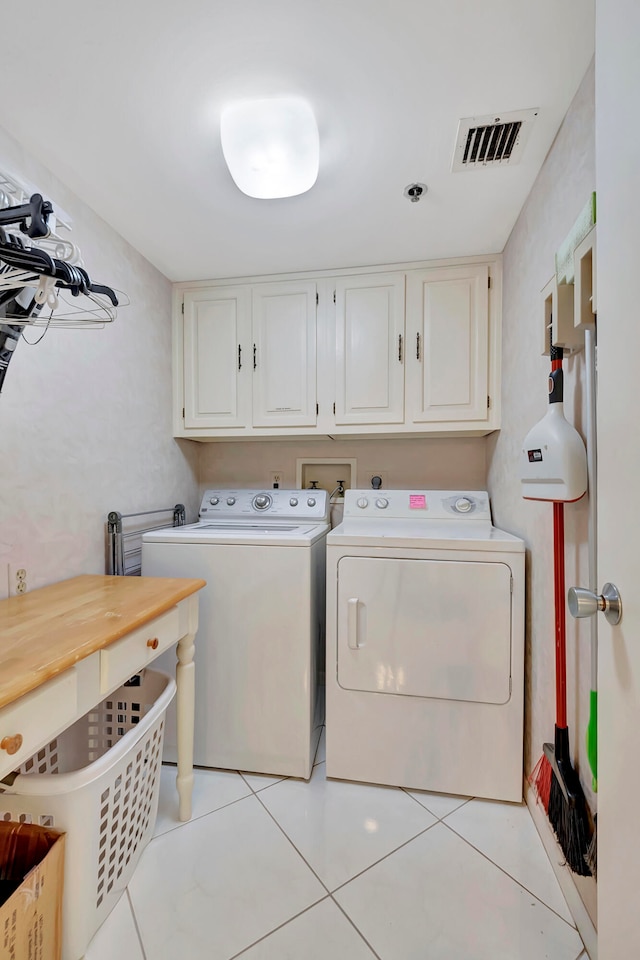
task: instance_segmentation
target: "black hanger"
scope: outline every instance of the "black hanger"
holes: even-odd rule
[[[0,259],[9,265],[54,278],[58,287],[70,290],[73,296],[90,293],[97,293],[108,297],[115,308],[118,306],[117,296],[111,288],[93,283],[88,273],[82,268],[51,257],[43,250],[33,247],[29,248],[25,246],[20,238],[6,233],[0,225]]]
[[[40,194],[33,194],[29,202],[6,208],[0,209],[0,224],[17,224],[22,232],[33,239],[47,237],[49,233],[48,218],[54,211],[50,201],[45,201]]]

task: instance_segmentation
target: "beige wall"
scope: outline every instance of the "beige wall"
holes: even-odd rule
[[[80,246],[88,272],[94,280],[126,292],[132,303],[121,310],[115,322],[101,330],[50,330],[35,347],[21,340],[11,361],[0,398],[0,598],[8,594],[8,564],[25,565],[29,589],[81,573],[104,573],[105,554],[104,523],[109,510],[131,511],[171,505],[182,499],[193,513],[197,509],[196,444],[171,439],[171,287],[165,278],[0,128],[0,167],[36,185],[44,196],[58,203],[73,218],[73,241]],[[29,340],[37,339],[37,331],[29,332]]]
[[[487,440],[488,484],[492,499],[495,523],[525,538],[527,549],[526,773],[541,755],[543,742],[554,740],[555,698],[552,504],[522,500],[517,466],[522,442],[529,429],[545,414],[548,402],[547,387],[549,359],[540,355],[542,317],[540,291],[554,273],[555,254],[595,187],[594,104],[594,69],[592,64],[582,83],[505,248],[504,257],[502,430]],[[590,666],[588,621],[578,622],[567,616],[568,680],[568,719],[572,749],[577,758],[583,783],[592,806],[591,777],[584,749],[584,738],[589,712]],[[587,499],[566,507],[566,586],[588,584],[587,549]],[[565,415],[584,434],[584,352],[565,360]]]
[[[418,439],[333,441],[270,441],[203,444],[200,455],[199,477],[202,490],[215,486],[268,486],[272,471],[283,470],[283,487],[294,487],[296,483],[296,459],[301,458],[356,459],[357,485],[369,488],[372,475],[383,473],[386,488],[395,489],[410,487],[438,489],[484,489],[486,482],[485,451],[486,442],[484,438]]]

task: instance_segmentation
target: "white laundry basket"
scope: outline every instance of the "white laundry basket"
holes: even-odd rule
[[[117,690],[21,766],[12,786],[0,785],[0,818],[51,826],[66,832],[63,902],[63,960],[81,960],[94,933],[114,907],[130,879],[139,858],[154,829],[157,812],[165,714],[177,688],[174,679],[164,673],[147,669]]]

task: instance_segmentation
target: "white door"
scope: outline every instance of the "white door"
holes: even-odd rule
[[[257,284],[252,287],[253,305],[252,317],[253,333],[253,426],[316,426],[316,331],[317,291],[316,282],[291,282]]]
[[[217,287],[185,292],[184,299],[183,347],[184,351],[184,423],[185,428],[200,427],[248,427],[251,380],[250,376],[249,293],[247,287]]]
[[[342,688],[380,693],[505,705],[511,695],[511,569],[504,563],[373,557],[341,557],[338,566],[338,683]]]
[[[405,354],[404,331],[405,293],[404,273],[340,277],[336,281],[336,391],[335,420],[337,424],[357,424],[402,423],[404,419],[404,366]]]
[[[460,267],[445,267],[413,272],[407,276],[407,386],[408,415],[414,423],[438,421],[483,421],[488,417],[488,267],[485,263]]]
[[[607,580],[616,584],[622,596],[623,616],[620,625],[612,628],[598,613],[599,641],[598,865],[598,935],[600,960],[625,960],[640,956],[640,815],[640,495],[640,316],[638,290],[638,265],[640,261],[640,219],[636,210],[640,191],[640,129],[630,118],[637,117],[640,86],[640,4],[635,0],[598,0],[596,23],[596,140],[598,339],[598,549],[599,589]]]

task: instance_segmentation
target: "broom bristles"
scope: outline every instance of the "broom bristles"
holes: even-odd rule
[[[586,857],[588,852],[590,839],[589,824],[584,797],[578,794],[574,805],[567,801],[554,770],[552,772],[548,816],[568,864],[572,871],[581,876],[590,876],[591,872]]]
[[[538,800],[544,808],[546,814],[549,812],[550,795],[552,775],[552,767],[550,762],[544,753],[543,753],[537,763],[530,775],[528,781],[536,793]]]
[[[597,816],[594,820],[594,830],[591,840],[584,858],[587,865],[590,870],[593,877],[597,879]]]

